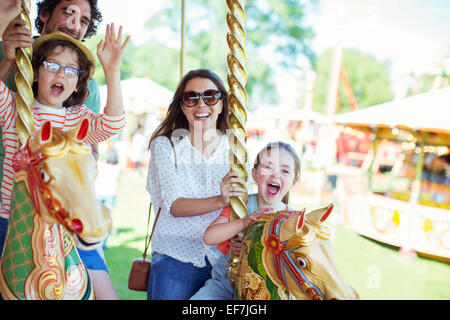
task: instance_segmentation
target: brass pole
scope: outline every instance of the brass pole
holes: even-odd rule
[[[244,8],[245,0],[226,0],[229,10],[227,14],[227,22],[229,31],[227,35],[227,40],[229,51],[227,58],[227,62],[229,70],[227,77],[229,88],[229,96],[228,96],[230,112],[228,118],[231,132],[228,136],[230,147],[229,161],[231,169],[239,172],[244,181],[247,181],[246,161],[247,163],[246,140],[246,135],[245,126],[247,118],[245,108],[247,101],[247,97],[245,87],[247,76],[245,69],[246,56],[244,48],[246,37],[244,28],[246,16]],[[247,216],[247,193],[240,197],[234,197],[230,199],[230,220],[242,218]],[[235,280],[239,258],[231,252],[231,265],[228,275],[231,280]],[[240,187],[246,187],[245,185]]]
[[[24,144],[33,131],[34,125],[32,110],[34,99],[32,88],[33,78],[33,71],[31,63],[32,53],[32,47],[26,48],[17,48],[15,59],[17,70],[15,76],[15,82],[17,90],[16,97],[16,108],[18,112],[18,116],[16,121],[16,125],[19,138],[19,145]],[[31,31],[31,24],[29,15],[30,11],[30,4],[31,0],[22,0],[21,16],[27,23],[27,28]]]
[[[417,140],[418,138],[418,146],[420,150],[418,156],[418,161],[416,165],[415,172],[415,176],[412,184],[412,188],[410,196],[409,202],[413,204],[417,204],[420,197],[421,187],[422,175],[424,167],[424,149],[427,136],[425,132],[423,135],[418,135]]]
[[[184,52],[185,32],[185,0],[182,0],[181,6],[181,40],[180,59],[180,79],[183,77],[184,73]]]
[[[339,82],[341,71],[342,64],[343,48],[340,46],[334,47],[328,81],[326,103],[326,114],[330,116],[336,114],[336,108],[339,95]]]

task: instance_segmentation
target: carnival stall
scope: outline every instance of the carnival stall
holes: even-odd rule
[[[367,183],[368,191],[343,199],[347,223],[361,234],[387,244],[399,247],[406,252],[415,251],[422,255],[433,257],[450,262],[450,126],[448,120],[450,109],[450,87],[449,87],[356,111],[334,116],[333,121],[346,129],[371,137],[373,149],[367,152],[364,163],[358,170]]]

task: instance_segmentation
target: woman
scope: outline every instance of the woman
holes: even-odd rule
[[[191,71],[183,77],[177,88],[165,118],[150,139],[150,150],[151,154],[147,185],[156,212],[161,207],[161,211],[152,240],[152,268],[149,279],[147,299],[188,300],[210,278],[212,265],[218,260],[221,254],[214,246],[208,246],[203,243],[203,234],[206,228],[218,215],[222,209],[229,204],[230,197],[243,195],[245,188],[230,185],[236,182],[242,186],[246,183],[239,177],[237,172],[230,171],[228,159],[229,145],[226,137],[228,108],[227,93],[222,81],[212,71],[202,69]]]

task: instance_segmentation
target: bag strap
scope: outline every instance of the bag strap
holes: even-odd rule
[[[150,220],[152,205],[152,203],[150,202],[148,215],[147,228],[145,244],[145,249],[143,255],[143,259],[145,260],[147,253],[148,248],[151,241],[152,236],[161,210],[161,206],[158,210],[152,229],[150,236],[148,236],[148,232],[149,228]],[[168,139],[173,149],[175,162],[175,168],[177,165],[177,156],[176,154],[174,145],[170,137],[168,137]]]
[[[143,255],[143,259],[144,261],[147,255],[147,252],[152,236],[158,219],[160,214],[161,208],[161,206],[159,209],[156,216],[152,229],[150,236],[149,235],[148,233],[149,229],[150,220],[152,205],[152,203],[150,202],[148,215],[147,228],[145,244],[145,249]]]

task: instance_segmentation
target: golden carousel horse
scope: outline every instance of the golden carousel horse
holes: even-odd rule
[[[250,225],[245,233],[241,252],[240,263],[237,270],[237,278],[235,282],[235,299],[249,300],[307,299],[312,300],[351,299],[358,299],[358,295],[355,290],[345,283],[340,275],[334,262],[332,253],[333,249],[328,229],[322,225],[333,209],[333,205],[328,206],[305,214],[305,210],[299,211],[285,211],[264,215]]]
[[[8,229],[0,266],[0,293],[3,299],[94,299],[94,291],[90,276],[75,247],[85,250],[97,249],[112,227],[112,220],[109,210],[96,199],[94,181],[96,174],[96,164],[90,148],[81,144],[87,135],[90,123],[87,119],[83,119],[78,127],[66,132],[51,128],[51,122],[45,122],[41,129],[33,133],[21,150],[15,154],[13,159],[14,175],[14,184]]]

